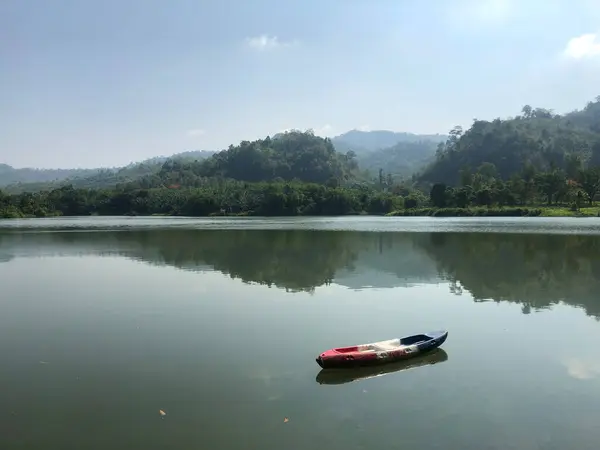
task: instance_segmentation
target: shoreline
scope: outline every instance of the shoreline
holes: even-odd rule
[[[552,206],[524,206],[522,207],[487,207],[465,208],[420,208],[399,210],[388,213],[387,216],[403,217],[412,216],[447,217],[572,217],[576,218],[589,217],[600,217],[600,206],[583,207],[577,210],[573,210],[568,207]]]
[[[600,217],[600,206],[585,207],[578,210],[573,210],[568,207],[529,206],[525,207],[492,207],[462,208],[415,208],[398,210],[385,214],[373,214],[356,212],[336,215],[334,217],[360,216],[365,217],[562,217],[585,218]],[[256,215],[248,212],[234,213],[216,213],[200,216],[184,216],[173,214],[139,214],[131,212],[116,216],[121,217],[249,217],[332,217],[328,215]],[[20,217],[4,218],[0,217],[0,220],[64,217],[92,217],[115,216],[111,215],[92,214],[88,216],[68,216],[60,214],[50,214],[43,216],[24,215]]]

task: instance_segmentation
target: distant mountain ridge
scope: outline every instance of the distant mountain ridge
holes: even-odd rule
[[[24,168],[14,168],[9,165],[0,163],[0,186],[4,186],[15,183],[30,182],[47,182],[64,179],[68,177],[77,176],[90,176],[98,173],[100,169],[46,169]]]
[[[169,160],[178,161],[190,161],[207,159],[220,152],[207,150],[195,150],[177,153],[170,156],[160,156],[149,158],[139,162],[133,162],[125,166],[82,169],[53,169],[15,168],[5,164],[0,164],[0,187],[11,192],[19,192],[25,190],[37,191],[43,189],[54,188],[70,182],[76,187],[97,188],[107,187],[137,179],[143,176],[158,173],[165,162]],[[381,166],[391,173],[406,175],[420,169],[435,154],[435,148],[438,143],[446,140],[447,136],[439,134],[423,135],[405,132],[397,132],[386,130],[363,131],[351,130],[331,139],[333,146],[337,152],[345,154],[349,151],[354,152],[360,168],[376,174]],[[283,133],[274,134],[272,139],[280,138]]]
[[[449,136],[441,134],[417,134],[406,132],[397,132],[385,130],[361,131],[355,129],[332,138],[333,146],[340,147],[349,147],[357,153],[364,151],[372,151],[392,147],[401,142],[409,142],[432,141],[438,143],[446,140]]]
[[[197,150],[195,151],[187,151],[168,156],[160,156],[149,158],[139,162],[133,162],[123,167],[113,167],[82,169],[47,169],[25,168],[15,168],[9,165],[0,163],[0,188],[11,187],[13,191],[21,190],[18,185],[23,185],[34,190],[38,190],[48,184],[59,184],[71,180],[97,180],[100,176],[108,183],[100,183],[99,187],[104,187],[104,184],[110,185],[120,182],[134,179],[141,175],[158,172],[162,164],[168,160],[188,161],[206,159],[217,152],[206,150]]]
[[[366,131],[352,130],[331,139],[338,152],[344,153],[351,151],[355,153],[359,167],[374,176],[381,169],[387,174],[404,178],[410,177],[414,173],[424,168],[434,160],[437,146],[448,139],[448,135],[438,134],[417,134],[405,132],[396,132],[385,130]]]

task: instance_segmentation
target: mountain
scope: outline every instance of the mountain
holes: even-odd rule
[[[77,188],[104,188],[145,179],[144,186],[153,186],[168,180],[169,184],[178,184],[181,179],[191,180],[191,173],[195,171],[194,177],[222,176],[242,180],[266,180],[276,178],[324,182],[325,179],[347,180],[358,168],[367,170],[372,178],[382,168],[389,174],[407,177],[427,164],[433,157],[437,144],[448,137],[444,135],[423,135],[382,130],[368,131],[353,130],[331,139],[323,139],[310,132],[302,132],[294,130],[256,141],[242,141],[239,145],[220,152],[210,151],[187,151],[168,156],[155,157],[121,167],[85,169],[16,169],[0,163],[0,188],[10,193],[51,189],[70,184]],[[162,167],[169,161],[180,163],[179,165]],[[188,171],[184,176],[173,171]],[[355,153],[346,155],[350,151]]]
[[[88,176],[73,176],[47,182],[27,183],[14,183],[2,188],[8,193],[30,192],[53,189],[70,184],[75,188],[94,189],[109,188],[127,185],[128,188],[149,188],[171,186],[204,186],[208,178],[219,179],[229,179],[250,182],[285,180],[289,181],[296,180],[321,184],[331,184],[338,185],[354,178],[357,172],[357,164],[353,156],[337,153],[330,140],[316,136],[311,132],[290,131],[282,134],[274,139],[269,137],[253,141],[244,141],[221,152],[197,151],[179,153],[169,157],[157,157],[116,169],[97,169]]]
[[[359,168],[368,172],[371,176],[375,176],[381,168],[387,174],[404,178],[409,177],[413,174],[432,162],[438,144],[447,140],[448,136],[439,134],[424,135],[402,132],[396,132],[384,130],[367,131],[352,130],[346,133],[332,138],[332,142],[338,152],[343,153],[354,152]]]
[[[38,183],[49,182],[58,180],[62,180],[69,177],[83,177],[93,175],[99,172],[100,169],[49,169],[17,168],[4,164],[0,164],[0,187],[9,185],[15,183]]]
[[[0,187],[11,193],[17,193],[25,191],[36,191],[56,188],[66,184],[71,184],[76,188],[100,188],[113,187],[118,184],[130,182],[145,176],[156,174],[161,170],[163,164],[169,160],[184,162],[198,161],[206,159],[215,154],[214,151],[201,150],[203,151],[187,151],[168,156],[160,156],[151,158],[122,167],[110,168],[82,169],[33,169],[29,168],[17,169],[5,164],[0,164]]]
[[[561,169],[572,179],[583,166],[600,166],[600,96],[595,101],[589,102],[583,109],[560,115],[543,108],[533,108],[528,105],[524,106],[520,115],[503,120],[499,118],[492,121],[476,120],[466,132],[460,127],[456,127],[451,131],[448,139],[437,149],[435,160],[418,175],[417,180],[422,184],[441,183],[449,185],[457,185],[462,177],[471,173],[481,173],[486,172],[486,176],[507,180],[513,176],[527,171],[530,175],[536,172],[545,172]]]
[[[146,183],[143,187],[161,185],[198,186],[207,178],[224,178],[248,182],[273,181],[277,179],[290,181],[295,180],[322,184],[329,183],[338,184],[350,178],[357,167],[353,157],[336,152],[330,140],[315,135],[311,132],[290,131],[279,135],[275,138],[268,137],[252,141],[243,141],[237,146],[232,146],[201,161],[180,161],[175,159],[165,162],[151,183]]]
[[[187,151],[175,154],[170,157],[164,159],[172,159],[186,161],[203,160],[208,158],[212,156],[218,152],[210,150],[197,150],[195,151]]]
[[[381,168],[386,174],[390,174],[395,177],[408,178],[414,173],[425,167],[429,164],[434,161],[438,142],[434,141],[425,140],[421,141],[406,141],[400,142],[391,147],[371,151],[366,153],[362,153],[357,156],[357,161],[360,168],[367,171],[372,174],[376,174]]]
[[[149,165],[158,164],[162,164],[168,160],[186,161],[185,162],[198,160],[198,161],[206,159],[214,155],[217,151],[203,150],[196,150],[192,151],[187,151],[174,154],[170,156],[160,156],[147,159],[137,163],[132,163],[125,167],[129,167],[136,166],[142,164]]]
[[[385,130],[364,131],[356,130],[352,130],[331,139],[337,150],[344,153],[349,150],[353,151],[358,155],[363,153],[381,149],[393,147],[400,142],[405,142],[412,143],[422,141],[432,141],[438,143],[447,139],[446,135],[437,134],[429,135],[425,134],[423,135],[404,132],[396,132]]]

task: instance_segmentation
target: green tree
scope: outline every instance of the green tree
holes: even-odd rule
[[[462,187],[454,190],[453,196],[454,203],[457,207],[461,208],[465,208],[469,205],[471,201],[472,193],[470,187]]]
[[[536,183],[541,191],[546,197],[548,205],[551,205],[555,197],[566,184],[566,180],[563,172],[558,170],[553,170],[555,171],[541,173],[536,176]]]
[[[478,167],[477,171],[485,182],[491,182],[498,177],[497,167],[492,163],[488,162],[484,162]]]
[[[593,203],[594,198],[600,189],[600,168],[596,167],[591,167],[593,168],[579,170],[576,180],[586,194],[590,207]]]
[[[436,207],[441,208],[445,207],[447,202],[447,188],[445,184],[439,183],[435,183],[431,189],[430,194],[430,201],[432,205]]]
[[[472,186],[473,182],[473,175],[469,167],[467,166],[468,167],[463,167],[460,172],[460,186],[464,187],[468,186]]]
[[[565,171],[571,179],[582,165],[600,166],[600,103],[592,102],[582,110],[562,115],[555,114],[550,110],[525,106],[521,116],[504,120],[499,118],[492,121],[475,120],[468,130],[453,129],[446,143],[438,152],[438,157],[419,173],[415,181],[423,186],[435,183],[443,183],[450,186],[465,185],[463,181],[466,167],[473,172],[479,170],[484,182],[491,183],[492,179],[509,180],[513,175],[522,171],[524,167],[530,166],[537,172],[546,172],[558,169]],[[478,191],[482,186],[476,186],[474,180],[471,184]]]

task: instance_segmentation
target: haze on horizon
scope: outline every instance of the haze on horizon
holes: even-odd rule
[[[314,129],[317,135],[334,136],[352,129],[382,129],[420,133],[447,133],[455,124],[468,128],[474,118],[487,119],[516,115],[524,104],[552,109],[559,114],[580,108],[597,96],[600,73],[600,2],[593,0],[464,0],[431,2],[335,0],[327,2],[308,0],[282,3],[270,0],[209,2],[201,0],[55,1],[5,0],[0,3],[0,162],[19,167],[94,167],[123,165],[150,157],[190,150],[219,150],[243,140],[261,138],[286,129]]]

